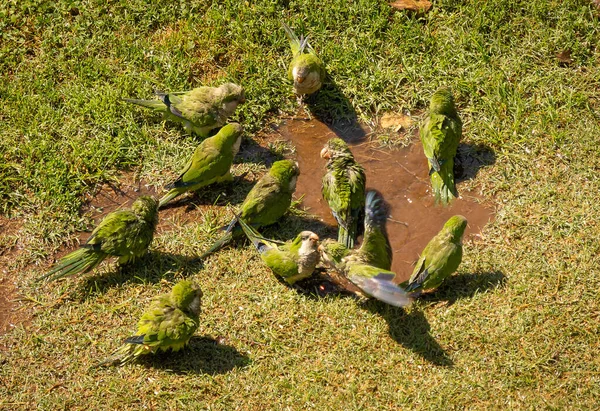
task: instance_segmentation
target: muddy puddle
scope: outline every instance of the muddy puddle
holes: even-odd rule
[[[278,129],[278,133],[284,138],[292,142],[296,150],[296,155],[301,171],[297,186],[296,197],[304,195],[303,204],[309,212],[315,215],[328,225],[335,225],[335,220],[321,194],[321,180],[325,170],[325,162],[318,154],[327,140],[337,136],[341,137],[348,142],[355,157],[366,170],[367,180],[367,189],[372,188],[379,190],[390,206],[390,217],[386,226],[394,252],[392,270],[397,273],[396,281],[402,281],[409,278],[415,261],[430,239],[440,230],[447,219],[456,214],[463,214],[469,222],[466,234],[466,239],[478,234],[486,223],[493,218],[493,208],[480,203],[476,194],[465,190],[459,182],[457,186],[460,196],[448,207],[435,206],[429,180],[427,162],[423,153],[421,144],[416,133],[409,147],[398,149],[383,148],[375,141],[369,141],[362,132],[333,130],[318,120],[302,120],[294,119],[288,121]],[[472,168],[465,171],[465,175],[475,175],[477,164],[473,161],[462,161]]]

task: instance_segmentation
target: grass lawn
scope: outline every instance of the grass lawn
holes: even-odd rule
[[[428,409],[596,409],[600,396],[600,165],[600,9],[592,0],[534,1],[436,1],[425,16],[393,11],[384,0],[156,2],[6,0],[0,4],[0,292],[10,293],[12,326],[0,336],[0,409]],[[227,248],[200,263],[190,260],[220,235],[215,229],[232,217],[227,206],[238,204],[272,159],[288,154],[283,144],[262,139],[274,123],[297,112],[297,104],[286,75],[290,52],[280,21],[284,20],[299,33],[310,34],[312,44],[324,61],[331,80],[314,106],[314,113],[327,121],[356,119],[373,126],[385,112],[423,113],[433,92],[443,84],[452,87],[464,125],[463,142],[490,148],[496,161],[475,176],[481,197],[498,211],[494,220],[484,227],[479,238],[465,243],[465,256],[457,274],[432,297],[403,310],[370,301],[363,303],[339,296],[315,297],[282,286],[246,245]],[[200,85],[219,85],[228,80],[245,86],[247,101],[233,117],[246,127],[242,151],[233,168],[239,184],[210,187],[191,200],[161,212],[161,225],[147,257],[122,272],[111,262],[85,276],[38,286],[31,282],[86,236],[99,218],[141,192],[162,193],[199,141],[148,111],[121,102],[122,97],[150,98],[154,90],[184,90]],[[118,368],[87,369],[112,352],[131,332],[149,300],[185,277],[196,280],[204,292],[200,329],[187,350]],[[298,209],[267,234],[284,238],[316,223]],[[387,133],[380,141],[387,146],[396,137]],[[108,189],[121,185],[125,196]]]

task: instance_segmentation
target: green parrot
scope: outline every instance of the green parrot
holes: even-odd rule
[[[119,348],[108,359],[95,366],[108,365],[123,365],[133,361],[140,356],[170,350],[177,351],[185,346],[198,328],[202,294],[201,290],[190,281],[184,280],[177,283],[169,294],[162,295],[153,300],[149,309],[145,311],[138,323],[138,328],[136,334],[124,340],[124,345]]]
[[[313,94],[320,89],[325,77],[325,72],[324,65],[308,42],[308,37],[299,39],[289,26],[284,23],[281,23],[289,40],[293,58],[289,66],[288,73],[289,79],[293,81],[293,85],[295,94],[300,96]]]
[[[238,105],[245,102],[244,90],[241,86],[231,83],[226,83],[218,87],[210,87],[206,86],[195,88],[190,91],[167,93],[157,92],[158,100],[123,99],[127,102],[135,104],[163,113],[165,119],[182,123],[186,130],[191,133],[195,133],[201,137],[206,137],[212,129],[220,127],[225,123],[226,119],[234,113]]]
[[[319,237],[314,233],[310,231],[303,231],[297,235],[295,239],[289,242],[283,243],[274,240],[270,240],[263,237],[252,227],[247,224],[242,218],[238,217],[238,221],[246,235],[256,248],[265,264],[276,274],[291,285],[300,280],[307,278],[312,275],[319,260],[319,254],[318,245]]]
[[[106,258],[112,256],[118,257],[118,264],[125,264],[145,254],[152,240],[158,221],[158,201],[148,196],[141,196],[134,201],[130,210],[119,210],[109,213],[94,230],[86,242],[77,250],[61,258],[58,264],[47,273],[35,281],[40,281],[46,279],[50,281],[75,274],[88,272],[94,268]]]
[[[239,149],[241,143],[243,128],[237,123],[231,123],[226,125],[215,135],[202,141],[195,151],[192,157],[181,174],[175,182],[167,186],[170,190],[167,194],[160,199],[159,207],[163,206],[171,200],[179,195],[189,191],[193,191],[216,182],[232,181],[233,179],[230,170],[233,160]]]
[[[442,229],[426,246],[421,255],[409,280],[400,285],[408,292],[410,292],[417,296],[423,292],[429,291],[438,287],[449,276],[456,271],[462,260],[462,239],[467,223],[467,219],[459,214],[450,218],[445,224]]]
[[[420,136],[430,169],[429,172],[434,194],[437,202],[445,205],[458,196],[454,180],[454,160],[462,133],[462,123],[457,113],[451,91],[447,88],[442,88],[433,95],[430,102],[430,111],[424,123],[420,129]]]
[[[394,306],[402,307],[410,305],[411,299],[407,292],[393,282],[396,273],[390,271],[392,254],[390,245],[385,228],[387,217],[387,208],[381,196],[375,191],[369,191],[366,196],[365,215],[365,234],[360,248],[353,250],[334,240],[330,239],[324,240],[320,246],[321,257],[325,265],[342,274],[358,287],[364,294]]]
[[[366,177],[363,167],[356,162],[347,144],[341,138],[332,138],[326,144],[320,153],[321,157],[327,160],[326,171],[322,181],[322,197],[327,201],[332,212],[338,223],[338,241],[350,249],[353,248],[357,235],[357,228],[360,222],[360,215],[365,204],[365,191]]]
[[[243,219],[247,224],[256,228],[273,224],[286,212],[291,204],[297,181],[300,171],[297,164],[291,160],[281,160],[273,163],[271,168],[254,186],[247,195],[237,214],[226,228],[223,236],[219,239],[205,252],[198,258],[203,259],[230,242],[235,237],[244,234],[238,223],[238,217]]]

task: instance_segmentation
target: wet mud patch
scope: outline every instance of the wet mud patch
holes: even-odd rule
[[[493,163],[493,152],[463,144],[457,156],[457,187],[460,197],[447,207],[436,205],[432,194],[427,163],[421,144],[416,133],[408,147],[397,149],[384,148],[374,139],[356,138],[357,134],[353,131],[348,137],[341,135],[348,142],[356,159],[365,168],[367,177],[367,189],[378,189],[390,207],[387,229],[394,252],[392,270],[397,273],[396,281],[400,282],[409,278],[415,261],[430,239],[438,233],[447,219],[456,214],[463,214],[469,220],[465,241],[478,235],[485,224],[493,218],[494,210],[477,192],[477,185],[469,192],[459,181],[475,178],[479,168]],[[291,142],[295,148],[295,156],[301,170],[296,191],[296,198],[303,196],[302,205],[325,224],[335,226],[335,220],[321,194],[321,180],[325,170],[325,160],[321,159],[319,153],[327,140],[340,135],[339,131],[317,120],[291,119],[277,129],[277,134]]]

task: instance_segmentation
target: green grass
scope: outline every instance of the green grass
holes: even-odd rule
[[[391,11],[383,0],[220,2],[133,2],[4,1],[0,6],[0,213],[20,221],[16,247],[14,232],[0,243],[15,254],[7,275],[16,283],[27,320],[0,338],[0,408],[237,409],[388,409],[392,408],[547,409],[594,409],[600,396],[599,296],[600,147],[600,13],[591,1],[436,1],[431,12],[422,17]],[[374,303],[358,304],[350,298],[310,298],[280,285],[247,247],[227,248],[198,266],[187,260],[217,237],[213,229],[231,217],[225,207],[203,206],[194,211],[196,218],[183,225],[167,214],[168,229],[158,233],[148,258],[124,273],[107,263],[90,276],[33,288],[30,281],[49,267],[49,256],[92,225],[90,217],[78,214],[85,198],[100,182],[117,181],[124,170],[158,187],[170,180],[198,141],[176,125],[162,122],[153,114],[119,101],[123,97],[148,98],[155,89],[177,90],[234,80],[246,88],[248,101],[234,117],[246,126],[246,140],[297,108],[285,71],[290,55],[280,21],[309,36],[333,80],[316,100],[315,111],[371,123],[387,111],[423,112],[433,91],[445,84],[453,88],[464,123],[464,142],[490,147],[497,161],[476,175],[483,196],[498,207],[497,218],[485,227],[479,240],[467,243],[460,271],[432,300],[420,302],[406,312]],[[189,350],[122,368],[88,371],[89,366],[109,354],[131,331],[148,300],[185,275],[197,281],[205,292],[201,327]],[[200,197],[207,203],[234,204],[243,198],[247,187],[212,189]],[[258,155],[235,167],[235,174],[250,170],[252,181],[265,169]],[[298,213],[286,217],[287,236],[308,222]],[[554,54],[571,49],[572,64],[560,65]],[[280,154],[286,149],[277,144],[272,148]]]

